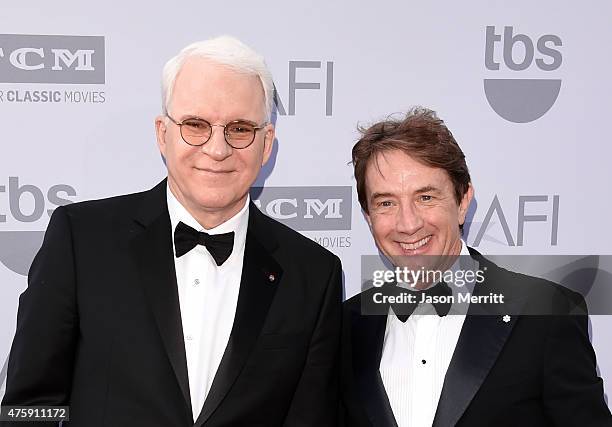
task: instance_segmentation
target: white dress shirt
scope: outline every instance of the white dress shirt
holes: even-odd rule
[[[236,311],[242,271],[249,212],[249,197],[240,212],[225,222],[210,230],[204,229],[180,203],[167,187],[167,201],[173,234],[179,221],[197,230],[213,235],[235,231],[233,251],[230,256],[221,266],[217,266],[213,258],[204,246],[198,245],[183,256],[174,259],[185,348],[191,401],[194,422],[198,417],[211,386],[228,342]]]
[[[468,304],[453,305],[448,315],[441,317],[435,314],[435,310],[432,304],[420,304],[405,323],[401,322],[391,310],[388,315],[379,371],[393,412],[399,427],[423,427],[432,425],[446,374],[464,322]],[[468,292],[472,286],[460,288],[450,285],[455,296],[460,292]],[[463,241],[460,256],[470,256],[466,246]],[[451,268],[451,270],[459,268],[459,258]]]

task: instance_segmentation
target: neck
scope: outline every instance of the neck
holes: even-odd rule
[[[204,229],[210,230],[222,224],[230,219],[238,213],[243,208],[247,198],[242,199],[233,206],[219,210],[201,211],[203,210],[195,211],[185,207],[188,211]]]
[[[172,183],[169,183],[170,190],[174,196],[187,211],[204,229],[209,230],[214,228],[222,224],[230,219],[238,213],[245,205],[247,199],[247,195],[228,206],[225,206],[221,208],[208,208],[200,206],[195,206],[183,198],[180,192],[174,189]]]
[[[451,268],[454,264],[460,255],[463,243],[460,238],[453,246],[447,255],[433,256],[428,256],[425,258],[435,259],[432,266],[427,268],[431,271],[438,271],[442,273],[442,274]],[[425,280],[424,281],[425,277],[423,277],[414,285],[414,289],[419,290],[423,290],[428,288],[436,284],[438,282],[434,282]]]

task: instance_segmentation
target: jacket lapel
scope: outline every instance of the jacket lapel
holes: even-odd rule
[[[516,296],[510,300],[506,298],[503,307],[500,312],[485,311],[482,305],[471,304],[466,317],[445,378],[433,425],[433,427],[448,427],[455,426],[467,408],[488,374],[498,357],[515,324],[517,316],[513,314],[508,322],[503,321],[504,312],[511,313],[518,313],[525,302]],[[484,295],[499,289],[496,285],[496,281],[503,280],[500,268],[488,261],[476,251],[469,248],[473,258],[479,261],[481,271],[486,265],[485,281],[474,288],[474,296],[480,293]]]
[[[131,247],[140,275],[140,282],[143,287],[144,293],[152,312],[164,346],[186,403],[191,414],[191,403],[179,301],[171,239],[172,233],[166,198],[166,179],[144,195],[145,198],[135,221],[143,228],[131,241]]]
[[[367,315],[361,314],[361,303],[358,307],[353,307],[351,314],[351,321],[352,363],[360,400],[365,407],[368,416],[373,427],[384,427],[397,426],[379,370],[383,347],[387,319],[387,315]],[[370,292],[366,291],[361,297],[369,300]]]
[[[200,414],[194,425],[200,426],[206,422],[225,397],[240,373],[260,333],[277,288],[280,284],[282,273],[282,269],[271,255],[278,243],[272,238],[273,234],[266,232],[267,220],[252,202],[249,207],[249,221],[246,239],[242,276],[233,326],[227,346]]]

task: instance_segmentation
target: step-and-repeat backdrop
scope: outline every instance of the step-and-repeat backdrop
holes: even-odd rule
[[[612,61],[604,48],[612,43],[612,5],[605,1],[592,2],[588,8],[575,3],[551,1],[398,2],[307,1],[229,2],[183,1],[165,4],[141,1],[97,3],[36,1],[4,3],[0,8],[0,147],[0,396],[4,390],[6,360],[14,331],[19,294],[25,289],[27,272],[52,212],[58,205],[150,188],[166,175],[154,139],[154,118],[160,111],[160,76],[163,63],[187,43],[223,34],[235,35],[266,56],[277,86],[277,140],[273,155],[258,180],[259,207],[340,256],[344,265],[346,298],[360,290],[360,255],[378,253],[356,198],[349,152],[358,135],[356,128],[419,104],[434,109],[444,119],[466,154],[477,194],[470,211],[466,240],[484,254],[558,254],[576,257],[562,277],[583,277],[588,287],[609,288],[612,268],[602,255],[611,255],[611,171],[610,106]],[[608,394],[612,389],[612,317],[591,315],[591,335]]]

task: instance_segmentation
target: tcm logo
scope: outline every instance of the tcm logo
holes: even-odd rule
[[[562,46],[561,38],[551,34],[543,35],[535,40],[524,34],[514,33],[514,28],[510,26],[504,27],[503,32],[498,34],[494,26],[486,26],[485,55],[485,68],[493,72],[499,71],[502,64],[509,70],[518,72],[526,70],[534,65],[538,69],[545,72],[558,70],[562,63],[562,54],[558,48]],[[503,118],[513,123],[527,123],[539,119],[553,106],[559,94],[561,86],[561,79],[484,79],[484,88],[487,100],[495,112]]]
[[[103,36],[32,35],[8,34],[0,34],[0,83],[48,83],[71,84],[105,84],[105,48]]]
[[[326,116],[332,116],[333,110],[333,93],[334,71],[334,62],[328,61],[323,65],[321,61],[289,61],[288,96],[288,109],[286,109],[276,88],[275,89],[274,101],[278,115],[283,116],[288,115],[293,117],[296,113],[296,95],[298,90],[305,91],[322,91],[319,105],[324,106]],[[310,81],[305,81],[297,76],[299,69],[305,70],[310,69],[314,71],[311,74]],[[323,83],[324,89],[320,88]]]
[[[5,231],[3,225],[9,222],[12,224],[31,223],[50,217],[55,207],[72,203],[72,198],[76,196],[76,191],[72,186],[64,184],[53,185],[44,190],[34,185],[26,184],[19,184],[19,177],[9,177],[8,185],[0,185],[0,198],[4,199],[0,204],[0,262],[16,273],[26,276],[30,265],[43,240],[44,231]]]
[[[350,186],[319,186],[317,187],[253,187],[250,194],[255,204],[262,212],[292,228],[299,231],[340,230],[351,230],[352,190]]]

